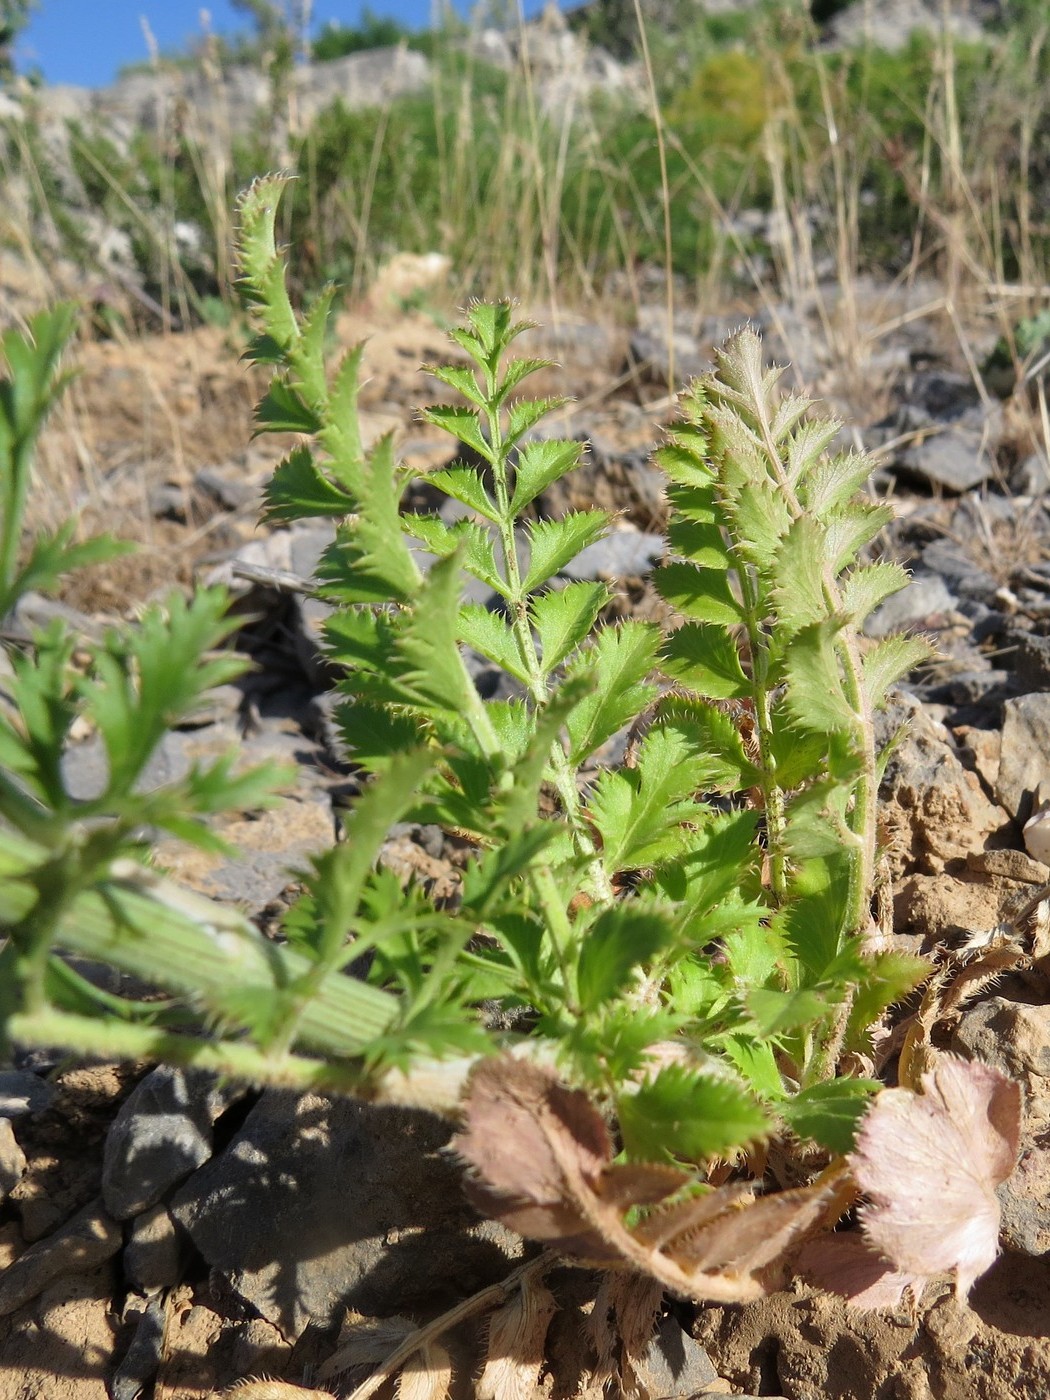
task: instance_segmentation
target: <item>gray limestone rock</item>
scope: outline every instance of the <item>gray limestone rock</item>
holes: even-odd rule
[[[9,1193],[20,1181],[26,1169],[27,1160],[22,1149],[16,1140],[10,1119],[0,1116],[0,1205],[4,1202]]]
[[[459,1189],[459,1171],[443,1153],[451,1126],[424,1112],[270,1091],[259,1101],[226,1151],[193,1175],[175,1196],[171,1212],[208,1263],[266,1318],[293,1339],[310,1323],[332,1321],[348,1306],[375,1316],[442,1305],[502,1277],[521,1250],[520,1240],[490,1222],[479,1222]]]
[[[187,1251],[185,1239],[179,1233],[166,1207],[160,1204],[137,1216],[132,1223],[122,1259],[124,1274],[129,1284],[142,1294],[149,1294],[163,1288],[172,1287],[180,1278]]]
[[[0,1071],[0,1118],[14,1118],[27,1114],[36,1114],[44,1111],[50,1106],[56,1095],[54,1086],[36,1074],[28,1071],[11,1069]]]
[[[104,1149],[102,1191],[107,1210],[119,1221],[139,1215],[160,1201],[168,1191],[212,1156],[212,1125],[220,1112],[242,1090],[216,1087],[214,1077],[203,1072],[160,1067],[150,1072],[124,1101],[109,1131]]]
[[[1050,785],[1050,693],[1033,693],[1005,701],[1000,763],[995,792],[996,797],[1003,807],[1022,824],[1032,815],[1034,797],[1041,784],[1046,791]]]

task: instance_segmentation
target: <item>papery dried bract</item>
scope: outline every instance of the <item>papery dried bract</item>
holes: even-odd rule
[[[583,1094],[565,1089],[548,1070],[508,1058],[484,1061],[472,1077],[464,1105],[465,1127],[452,1144],[473,1170],[466,1189],[476,1205],[515,1231],[555,1242],[563,1253],[601,1266],[628,1268],[649,1276],[679,1295],[717,1301],[745,1301],[761,1296],[771,1282],[773,1267],[787,1258],[812,1232],[834,1222],[853,1189],[842,1169],[831,1171],[812,1186],[756,1199],[750,1186],[736,1184],[695,1197],[666,1201],[690,1180],[686,1175],[658,1164],[613,1164],[606,1126]],[[625,1210],[639,1204],[653,1205],[652,1211],[630,1229],[624,1222]]]
[[[544,1346],[548,1328],[556,1308],[555,1299],[549,1290],[534,1280],[524,1280],[518,1292],[491,1316],[488,1331],[487,1357],[476,1391],[477,1400],[532,1400],[544,1357]]]
[[[1012,1172],[1020,1140],[1021,1088],[992,1067],[945,1055],[922,1079],[922,1095],[903,1089],[883,1091],[865,1117],[849,1162],[859,1187],[871,1200],[860,1212],[865,1235],[873,1247],[905,1274],[923,1277],[953,1270],[958,1294],[964,1294],[997,1257],[1000,1213],[994,1189]]]
[[[419,1350],[402,1368],[397,1390],[398,1400],[444,1400],[450,1391],[452,1372],[451,1362],[446,1349],[434,1341]]]
[[[798,1271],[819,1287],[843,1298],[852,1306],[860,1310],[892,1309],[900,1306],[907,1291],[917,1301],[926,1280],[925,1275],[918,1276],[898,1270],[878,1253],[858,1233],[846,1233],[812,1240],[801,1251],[798,1260]]]

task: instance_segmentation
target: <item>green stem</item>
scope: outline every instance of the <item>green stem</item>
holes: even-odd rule
[[[574,938],[572,926],[557,884],[549,867],[544,865],[536,867],[530,872],[532,885],[546,921],[546,927],[564,982],[566,999],[565,1010],[572,1016],[579,1016],[578,991],[575,980],[575,962],[568,954]]]
[[[784,837],[786,821],[784,792],[776,777],[777,762],[773,751],[773,729],[769,679],[769,650],[762,629],[757,585],[748,566],[740,564],[738,573],[744,598],[745,621],[751,657],[752,692],[756,741],[758,745],[772,888],[778,904],[785,901],[788,887],[787,862]]]

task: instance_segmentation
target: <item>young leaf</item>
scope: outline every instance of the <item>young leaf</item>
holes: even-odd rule
[[[700,623],[687,623],[675,630],[663,645],[661,656],[661,667],[667,675],[701,696],[713,699],[729,699],[742,698],[750,694],[750,688],[741,665],[738,651],[731,637],[721,628]]]
[[[733,593],[726,573],[721,569],[699,568],[690,564],[673,562],[654,571],[653,580],[660,594],[687,617],[699,622],[724,626],[738,624],[744,620],[743,609]]]
[[[882,1087],[876,1080],[841,1078],[813,1085],[780,1104],[780,1111],[789,1128],[801,1138],[811,1140],[839,1155],[844,1155],[854,1148],[858,1125],[873,1097]]]
[[[264,514],[266,518],[275,522],[292,522],[298,519],[313,517],[344,517],[354,511],[357,502],[340,487],[330,482],[317,465],[308,447],[300,443],[276,468],[266,488]]]
[[[884,704],[889,690],[904,676],[917,667],[929,662],[934,654],[932,646],[925,638],[900,635],[892,635],[879,641],[864,654],[863,661],[864,679],[873,707],[878,708]]]
[[[574,665],[568,679],[584,670],[593,671],[595,679],[593,691],[576,706],[567,719],[571,761],[577,765],[644,709],[655,693],[655,688],[644,680],[654,666],[659,635],[655,628],[641,622],[630,622],[600,632],[594,643]]]
[[[846,699],[835,642],[842,625],[833,618],[804,627],[793,637],[787,652],[786,667],[788,678],[787,706],[794,722],[801,730],[829,732],[855,729],[861,720]]]
[[[465,465],[454,465],[445,469],[430,473],[426,481],[494,523],[498,520],[497,510],[483,483],[481,476],[476,468]]]
[[[529,681],[514,632],[500,615],[480,605],[468,604],[460,608],[459,635],[461,640],[527,686]]]

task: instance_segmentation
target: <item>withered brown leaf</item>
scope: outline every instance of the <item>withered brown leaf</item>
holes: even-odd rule
[[[584,1093],[564,1087],[550,1070],[508,1057],[483,1061],[471,1076],[463,1106],[464,1127],[451,1144],[470,1168],[466,1191],[478,1208],[521,1234],[557,1243],[562,1253],[595,1265],[634,1269],[681,1296],[714,1301],[744,1301],[760,1296],[772,1282],[771,1268],[799,1247],[812,1232],[834,1222],[850,1195],[843,1168],[831,1172],[812,1186],[756,1198],[752,1186],[733,1184],[690,1198],[669,1201],[691,1178],[661,1164],[612,1164],[612,1142],[605,1124]],[[651,1212],[629,1228],[624,1213],[635,1206],[652,1206]]]

